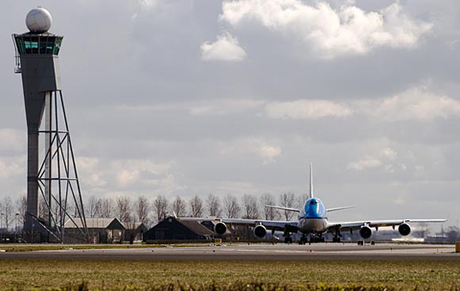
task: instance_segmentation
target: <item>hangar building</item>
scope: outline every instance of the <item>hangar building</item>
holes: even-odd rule
[[[123,238],[126,228],[122,222],[117,218],[86,218],[86,222],[88,231],[88,235],[91,243],[107,243],[120,242]],[[80,220],[74,220],[74,222],[68,220],[65,224],[65,231],[69,238],[70,242],[75,242],[77,241],[72,241],[71,237],[75,238],[79,237],[79,233],[81,228],[82,228]]]
[[[198,222],[194,221],[180,221],[173,217],[167,217],[145,233],[143,239],[144,242],[155,241],[180,240],[209,240],[213,238],[214,234],[212,231]]]

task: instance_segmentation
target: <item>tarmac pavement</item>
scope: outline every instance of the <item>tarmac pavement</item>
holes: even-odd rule
[[[381,244],[360,246],[348,243],[343,244],[320,243],[311,245],[257,244],[218,245],[175,247],[163,247],[128,249],[95,249],[75,250],[71,249],[65,250],[22,252],[0,252],[0,259],[27,259],[50,260],[121,260],[142,261],[149,260],[153,261],[194,260],[241,261],[267,261],[330,260],[431,260],[435,261],[450,260],[460,261],[460,254],[454,253],[455,249],[453,245],[447,245]]]

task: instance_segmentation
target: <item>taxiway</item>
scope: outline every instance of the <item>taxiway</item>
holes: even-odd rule
[[[0,259],[27,259],[50,260],[170,260],[216,260],[221,261],[238,260],[251,261],[274,260],[286,261],[305,260],[456,260],[460,261],[460,254],[454,253],[454,245],[424,245],[402,244],[382,244],[358,246],[354,244],[328,244],[301,245],[267,244],[207,245],[180,247],[161,247],[130,249],[94,249],[76,250],[70,249],[53,251],[7,252],[0,253]]]

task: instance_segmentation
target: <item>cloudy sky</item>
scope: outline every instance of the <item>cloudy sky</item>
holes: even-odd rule
[[[39,3],[51,12],[54,21],[51,32],[65,36],[60,56],[62,84],[84,196],[97,195],[106,197],[146,195],[153,198],[161,193],[167,197],[233,193],[238,195],[268,192],[277,195],[285,190],[303,194],[308,188],[308,163],[313,161],[315,170],[315,191],[329,207],[358,204],[357,210],[335,214],[331,219],[448,217],[450,225],[458,224],[460,199],[460,3],[455,0],[438,1],[420,0],[383,1],[295,0],[238,0],[230,1],[180,0],[59,1],[44,0]],[[7,12],[0,20],[0,77],[2,88],[0,103],[0,196],[25,194],[26,170],[26,132],[21,77],[14,74],[14,52],[10,34],[25,32],[24,16],[39,2],[4,0],[3,6]]]

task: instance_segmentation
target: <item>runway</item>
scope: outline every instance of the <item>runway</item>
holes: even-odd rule
[[[460,254],[454,252],[454,245],[420,245],[398,244],[381,244],[360,246],[353,244],[322,244],[309,245],[259,244],[243,245],[216,245],[177,247],[164,247],[129,249],[99,249],[44,251],[22,252],[6,252],[0,253],[0,259],[26,259],[49,260],[120,260],[143,261],[149,260],[154,261],[212,260],[221,261],[286,261],[319,260],[431,260],[435,261],[450,260],[460,261]]]

